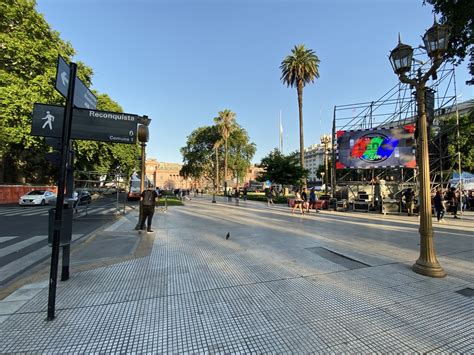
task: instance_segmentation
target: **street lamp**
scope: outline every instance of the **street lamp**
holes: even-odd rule
[[[146,144],[149,139],[149,132],[148,127],[152,120],[147,116],[143,116],[138,119],[138,126],[137,137],[140,143],[141,147],[141,166],[140,187],[140,191],[143,192],[145,188],[145,179],[146,173],[145,175],[146,163],[146,153],[145,155]],[[138,222],[134,230],[139,230],[142,214],[142,202],[140,202],[139,211],[139,215]]]
[[[431,59],[431,66],[424,74],[419,70],[416,77],[410,78],[406,75],[411,69],[411,65],[413,54],[413,49],[408,45],[401,43],[400,38],[397,46],[390,53],[389,58],[394,71],[398,76],[400,81],[411,85],[416,91],[416,95],[418,115],[417,128],[419,133],[418,144],[419,149],[420,201],[420,226],[419,230],[420,238],[420,256],[412,268],[414,272],[431,277],[443,277],[447,275],[437,260],[433,240],[433,234],[431,214],[431,204],[429,158],[426,109],[425,101],[426,83],[430,77],[436,78],[436,71],[440,66],[444,60],[443,56],[447,48],[449,33],[447,26],[438,24],[435,19],[433,26],[427,30],[423,38],[426,52]]]
[[[324,180],[325,186],[325,193],[327,196],[328,192],[328,188],[327,184],[328,176],[328,147],[331,141],[331,137],[328,135],[324,134],[320,136],[321,142],[324,146],[324,158],[325,172],[324,177],[325,175],[325,182]]]

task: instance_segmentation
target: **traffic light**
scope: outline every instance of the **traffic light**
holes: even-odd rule
[[[53,152],[46,153],[45,158],[52,166],[56,168],[60,168],[61,162],[61,138],[47,137],[45,139],[45,143],[53,148]]]

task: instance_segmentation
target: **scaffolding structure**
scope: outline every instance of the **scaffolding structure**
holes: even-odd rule
[[[399,198],[398,194],[408,187],[417,190],[418,169],[391,168],[360,170],[354,170],[341,174],[337,174],[335,166],[336,138],[336,132],[343,130],[363,130],[404,126],[408,124],[416,124],[417,118],[417,105],[414,90],[410,85],[399,82],[378,99],[373,101],[335,106],[334,110],[332,140],[333,144],[332,169],[333,195],[339,186],[347,186],[353,197],[357,195],[361,185],[363,190],[367,188],[368,182],[376,178],[386,178],[387,182],[386,186],[392,198]],[[427,84],[426,104],[429,131],[430,175],[432,191],[441,185],[446,186],[454,170],[461,172],[461,164],[459,147],[454,155],[449,155],[447,136],[455,130],[459,138],[459,126],[460,106],[474,106],[473,102],[459,105],[456,87],[455,66],[450,63],[444,63],[433,78]],[[415,50],[410,76],[421,76],[429,67],[430,62],[422,62],[418,58],[423,52],[419,48]],[[446,124],[447,120],[454,115],[457,123],[453,125]]]

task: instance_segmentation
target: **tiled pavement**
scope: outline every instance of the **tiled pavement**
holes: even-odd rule
[[[48,291],[46,282],[24,286],[0,304],[0,353],[145,353],[267,353],[375,353],[474,353],[474,299],[454,292],[466,288],[474,288],[473,252],[474,222],[471,217],[436,229],[439,260],[449,275],[444,279],[432,279],[413,273],[410,268],[418,253],[417,221],[397,216],[387,217],[329,212],[305,216],[291,215],[285,207],[268,208],[255,202],[241,203],[239,207],[221,202],[216,205],[199,198],[182,207],[171,208],[167,213],[156,213],[154,223],[156,234],[152,251],[148,256],[73,274],[69,281],[58,283],[56,320],[45,322]],[[352,258],[369,266],[351,269],[334,259],[324,257],[313,252],[314,248],[324,248]],[[134,222],[115,224],[116,231],[133,233]],[[228,241],[224,237],[228,231],[232,235]]]

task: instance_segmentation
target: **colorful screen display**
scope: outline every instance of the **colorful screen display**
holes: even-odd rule
[[[336,159],[336,169],[366,169],[392,167],[416,168],[415,151],[415,139],[414,137],[415,125],[408,125],[393,128],[384,128],[368,130],[340,131],[336,133],[337,142]]]

